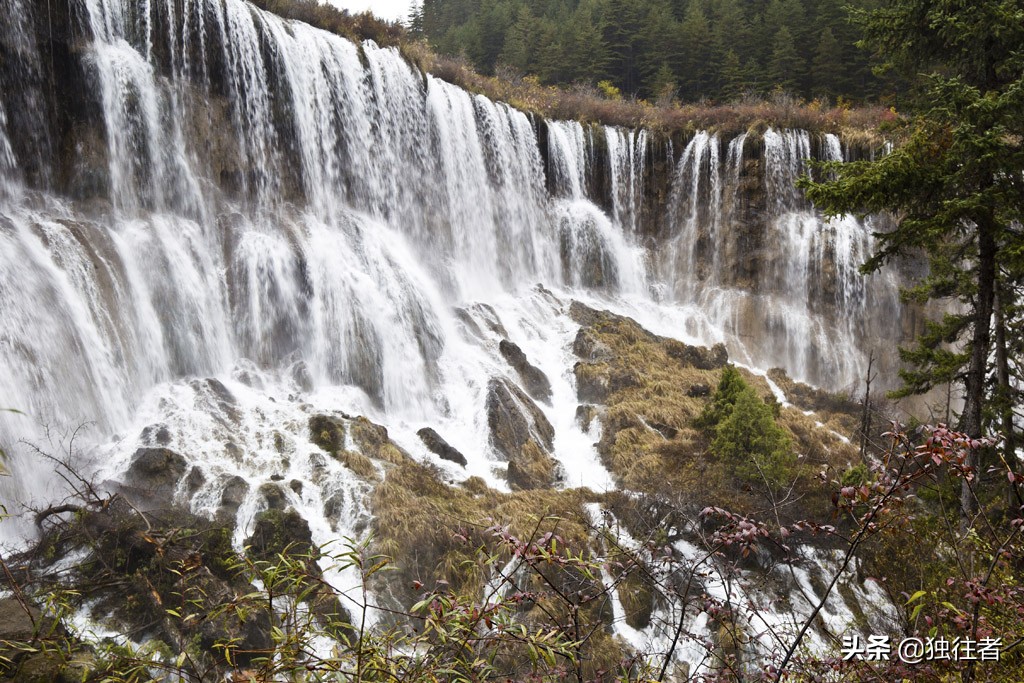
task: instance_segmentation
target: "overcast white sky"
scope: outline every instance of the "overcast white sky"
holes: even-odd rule
[[[350,11],[354,13],[369,10],[382,19],[405,21],[411,4],[411,0],[327,0],[333,5]]]

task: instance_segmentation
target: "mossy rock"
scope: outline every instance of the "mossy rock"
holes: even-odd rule
[[[617,588],[618,593],[625,615],[626,623],[633,628],[643,630],[650,625],[656,601],[652,585],[640,571],[639,569],[635,569],[623,579]]]
[[[272,561],[287,550],[289,554],[297,556],[306,556],[315,560],[320,554],[312,539],[312,533],[308,523],[297,511],[290,509],[286,511],[271,509],[257,514],[253,534],[245,541],[250,556],[257,560]]]
[[[390,440],[386,427],[374,423],[364,417],[360,416],[352,420],[349,426],[351,438],[358,447],[363,455],[393,464],[400,464],[409,459],[408,454]]]
[[[333,453],[343,449],[345,445],[346,430],[344,421],[335,417],[324,415],[314,415],[308,420],[310,441],[326,452]]]
[[[523,446],[533,439],[545,450],[550,450],[553,444],[554,430],[544,414],[524,392],[504,378],[494,378],[489,381],[486,403],[486,410],[491,443],[499,454],[510,461],[518,457]]]
[[[363,479],[368,481],[375,482],[380,480],[377,468],[371,459],[360,453],[348,450],[344,450],[336,453],[336,458],[351,471]]]
[[[520,450],[519,454],[510,460],[507,469],[507,479],[510,487],[514,490],[527,490],[541,488],[549,488],[562,477],[558,463],[549,455],[533,440],[529,440]]]
[[[458,464],[465,468],[468,463],[466,457],[459,451],[449,444],[432,428],[426,427],[417,431],[417,435],[428,449],[442,459]]]

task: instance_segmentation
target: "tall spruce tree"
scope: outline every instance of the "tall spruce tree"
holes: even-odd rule
[[[1018,255],[1024,250],[1021,226],[1024,198],[1024,0],[986,0],[969,4],[953,0],[892,0],[880,9],[860,14],[866,33],[865,45],[873,49],[883,68],[930,73],[921,80],[913,115],[906,123],[901,146],[877,160],[830,166],[835,179],[819,183],[803,181],[811,199],[829,213],[888,212],[897,217],[895,230],[878,235],[880,249],[863,267],[871,273],[898,256],[923,252],[930,256],[931,272],[912,292],[917,298],[954,300],[959,310],[930,325],[915,347],[902,352],[910,367],[902,373],[905,393],[920,393],[950,379],[963,387],[964,404],[959,428],[976,438],[992,429],[986,418],[998,394],[992,391],[992,375],[1003,376],[993,365],[993,323],[999,302],[1005,339],[1006,311],[1016,308],[1024,278]],[[971,524],[978,507],[972,482],[965,478],[961,493],[961,513],[965,524]],[[981,470],[974,459],[967,466]]]
[[[772,52],[769,60],[767,76],[769,82],[776,87],[791,93],[795,92],[805,75],[804,61],[798,53],[791,33],[786,26],[782,26],[775,35],[772,45]]]

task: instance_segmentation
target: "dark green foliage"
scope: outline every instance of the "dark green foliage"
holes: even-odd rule
[[[804,63],[797,51],[792,34],[786,26],[782,26],[775,35],[772,45],[772,51],[768,66],[767,76],[769,81],[773,86],[792,93],[804,77]]]
[[[811,71],[812,92],[815,96],[831,99],[843,94],[848,88],[844,72],[844,60],[841,46],[830,28],[824,28],[819,35],[818,42],[813,59]]]
[[[776,0],[754,3],[735,0],[488,0],[476,4],[467,0],[425,0],[421,10],[410,12],[411,32],[421,31],[440,53],[467,56],[480,71],[490,74],[505,66],[522,75],[534,75],[547,84],[597,83],[606,79],[626,94],[666,101],[675,93],[684,101],[727,100],[781,88],[805,97],[824,95],[855,100],[875,96],[878,82],[867,68],[867,56],[854,46],[862,34],[849,23],[844,0]],[[826,71],[816,78],[808,71],[812,63]],[[873,0],[854,0],[853,7],[872,6]]]
[[[766,484],[773,489],[782,486],[791,480],[797,460],[790,439],[784,430],[776,424],[772,410],[750,387],[745,387],[737,396],[731,411],[716,427],[711,449],[714,454],[729,464],[733,472],[740,480],[754,484]]]
[[[1007,459],[1014,462],[1017,431],[1013,413],[1020,408],[1019,373],[1009,347],[1024,334],[1018,313],[1024,276],[1021,223],[1024,218],[1024,99],[1024,4],[1019,0],[992,0],[967,5],[949,0],[897,0],[860,17],[866,33],[865,45],[873,48],[884,69],[901,73],[913,83],[909,96],[914,115],[903,128],[901,146],[876,161],[830,166],[834,179],[822,183],[804,182],[811,200],[831,213],[889,212],[896,217],[896,228],[879,236],[880,249],[863,267],[867,273],[902,255],[928,254],[931,270],[907,295],[914,299],[954,302],[956,313],[928,324],[913,348],[904,351],[903,394],[919,393],[944,383],[962,386],[964,401],[959,428],[973,437],[1001,429]],[[976,496],[965,481],[960,505],[967,524],[976,509]]]
[[[792,480],[797,462],[790,438],[786,431],[776,423],[777,404],[769,404],[762,400],[732,365],[724,367],[716,392],[695,424],[712,436],[711,452],[727,464],[732,473],[741,481],[752,484],[766,484],[771,488],[778,488]]]
[[[736,368],[731,365],[726,365],[723,369],[719,383],[710,403],[706,407],[696,421],[695,426],[704,429],[712,429],[724,420],[731,412],[740,393],[749,388]]]

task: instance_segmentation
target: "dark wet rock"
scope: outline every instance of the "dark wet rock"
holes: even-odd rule
[[[602,312],[585,305],[578,301],[572,301],[569,310],[569,317],[577,323],[583,326],[590,326],[598,322],[601,318]]]
[[[303,391],[308,392],[312,391],[315,385],[312,374],[304,361],[298,361],[291,367],[290,372],[291,377],[297,386]]]
[[[543,413],[521,389],[503,378],[496,378],[489,381],[486,408],[492,446],[507,459],[515,457],[526,443],[532,439],[537,439],[547,449],[551,449],[553,442],[554,430]]]
[[[237,424],[240,419],[240,415],[235,397],[220,380],[213,378],[191,380],[190,385],[197,393],[210,398],[219,409],[221,413],[231,424]]]
[[[217,518],[225,522],[233,521],[238,510],[249,491],[250,487],[247,481],[239,476],[235,475],[226,480],[221,497],[220,506],[217,513]]]
[[[304,487],[303,482],[296,479],[294,479],[289,482],[288,486],[295,494],[300,495],[303,493]]]
[[[145,427],[140,436],[140,440],[146,443],[158,446],[168,446],[171,441],[171,434],[167,426],[162,424],[156,424]]]
[[[710,385],[702,383],[690,385],[687,391],[687,396],[695,398],[702,397],[708,397],[711,393],[711,389]]]
[[[319,556],[318,547],[313,543],[311,530],[307,521],[295,510],[270,509],[260,513],[256,517],[252,535],[244,541],[250,555],[257,560],[272,560],[287,550],[289,554],[309,557],[315,567],[315,561]]]
[[[599,415],[599,411],[596,406],[589,404],[582,404],[577,406],[575,417],[576,422],[580,429],[586,432],[590,430],[593,422]]]
[[[577,362],[573,369],[576,380],[578,398],[581,402],[602,404],[606,403],[611,392],[610,367],[605,363],[597,363]]]
[[[241,462],[244,456],[244,452],[239,445],[231,441],[224,442],[225,455],[237,462]]]
[[[458,464],[465,467],[468,461],[463,454],[449,444],[432,428],[426,427],[417,431],[417,434],[427,448],[432,452],[441,458]]]
[[[573,347],[573,352],[579,357],[585,361],[590,362],[603,362],[608,361],[614,358],[614,354],[609,345],[599,339],[595,333],[588,327],[581,327],[574,340]]]
[[[87,678],[94,661],[83,653],[68,659],[67,655],[54,649],[29,652],[10,645],[16,643],[30,644],[38,636],[49,638],[56,636],[67,637],[66,631],[50,617],[46,617],[33,605],[21,602],[14,598],[2,598],[0,602],[0,680],[11,680],[23,683],[76,683]]]
[[[517,372],[527,392],[532,398],[551,404],[551,387],[550,382],[544,373],[538,368],[530,363],[525,354],[519,346],[504,338],[499,344],[499,351],[505,359]]]
[[[488,304],[481,303],[477,303],[470,306],[470,309],[475,312],[478,319],[482,320],[484,324],[490,331],[499,336],[505,338],[509,336],[495,309]]]
[[[335,417],[324,415],[313,415],[309,420],[310,441],[328,453],[334,453],[344,449],[346,430],[344,421]]]
[[[285,492],[282,487],[275,483],[264,483],[259,487],[258,492],[263,499],[268,509],[277,510],[283,510],[287,505],[287,498]]]
[[[189,495],[194,495],[206,482],[206,478],[201,469],[194,465],[189,471],[185,481],[185,487]]]
[[[462,323],[469,335],[478,339],[484,339],[485,335],[483,331],[473,318],[471,314],[466,310],[461,308],[455,308],[455,317]]]
[[[0,598],[0,643],[11,641],[28,642],[41,629],[46,629],[52,626],[52,621],[46,620],[40,611],[34,606],[23,603],[12,597]]]
[[[710,348],[691,346],[675,340],[665,339],[664,343],[667,355],[687,365],[699,369],[708,370],[717,369],[725,366],[728,361],[728,353],[724,344],[717,344]]]
[[[489,382],[486,408],[491,444],[500,455],[508,461],[508,478],[510,486],[520,489],[549,487],[560,478],[559,468],[549,452],[553,444],[554,430],[542,412],[523,391],[504,378],[495,378]]]
[[[324,516],[332,523],[332,527],[335,526],[347,509],[347,501],[344,491],[336,491],[324,499],[323,508]]]
[[[123,489],[140,504],[165,506],[169,504],[180,481],[188,469],[188,464],[185,458],[176,452],[165,448],[140,448],[135,452],[125,476]]]

